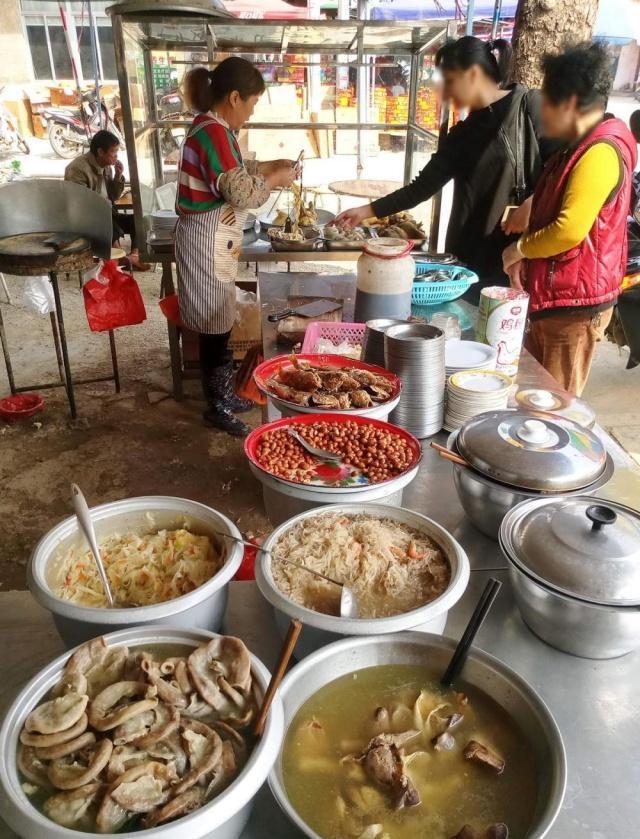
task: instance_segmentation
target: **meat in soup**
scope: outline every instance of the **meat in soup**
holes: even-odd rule
[[[444,688],[421,667],[413,665],[381,665],[343,676],[323,687],[300,708],[288,729],[282,754],[283,780],[290,802],[309,826],[325,839],[526,839],[536,806],[537,794],[536,768],[528,742],[511,716],[490,697],[477,689],[463,687],[464,693]]]

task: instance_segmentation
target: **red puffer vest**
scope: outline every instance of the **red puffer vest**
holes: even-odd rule
[[[547,226],[557,218],[568,179],[578,159],[593,143],[605,141],[614,145],[619,154],[623,171],[622,182],[603,206],[586,238],[574,248],[549,258],[528,259],[526,288],[530,295],[530,312],[559,307],[590,306],[616,300],[626,267],[627,255],[627,228],[626,219],[629,207],[632,174],[635,167],[637,152],[635,139],[622,120],[611,118],[602,121],[574,147],[553,157],[543,171],[534,193],[530,226],[532,232]]]

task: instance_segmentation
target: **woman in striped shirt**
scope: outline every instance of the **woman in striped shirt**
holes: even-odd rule
[[[249,119],[265,87],[261,73],[250,63],[238,56],[223,60],[211,73],[204,66],[190,71],[185,79],[185,92],[188,106],[197,113],[183,144],[178,176],[177,211],[179,216],[175,234],[175,248],[181,321],[190,329],[199,333],[202,382],[208,409],[203,415],[206,424],[243,437],[250,430],[234,413],[252,408],[252,402],[238,398],[234,393],[232,359],[228,342],[235,315],[235,283],[245,220],[249,209],[256,209],[267,201],[272,189],[291,185],[297,175],[293,161],[244,162],[234,133]]]

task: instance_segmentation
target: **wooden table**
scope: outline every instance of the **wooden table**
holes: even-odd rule
[[[357,179],[334,182],[329,184],[329,189],[339,197],[339,209],[341,209],[340,196],[350,196],[363,199],[370,202],[382,198],[403,186],[401,182],[384,180],[370,179]]]

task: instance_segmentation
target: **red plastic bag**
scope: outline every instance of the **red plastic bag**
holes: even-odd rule
[[[178,294],[174,293],[159,300],[159,307],[166,318],[176,326],[182,328],[183,324],[180,317]]]
[[[115,260],[109,260],[103,264],[96,279],[92,279],[83,286],[83,293],[87,317],[90,329],[94,332],[102,332],[125,326],[138,324],[146,320],[146,311],[139,287],[132,275],[120,269]]]

